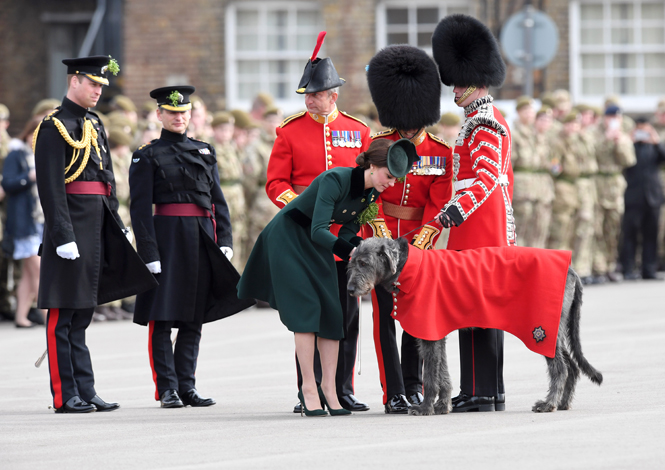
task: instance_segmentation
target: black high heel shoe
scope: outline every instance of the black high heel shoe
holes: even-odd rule
[[[330,407],[320,386],[317,386],[318,390],[319,396],[324,407],[327,407],[329,412],[331,416],[336,416],[351,415],[352,412],[343,408],[337,409],[333,409]]]
[[[298,391],[298,397],[301,403],[301,416],[306,415],[304,416],[317,417],[328,416],[328,414],[324,409],[308,410],[305,404],[304,397],[301,390]]]

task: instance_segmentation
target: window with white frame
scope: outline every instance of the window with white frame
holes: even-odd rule
[[[288,113],[304,108],[303,98],[295,92],[306,63],[315,47],[317,36],[322,27],[321,13],[318,6],[310,2],[250,2],[245,1],[229,4],[226,14],[226,69],[227,103],[228,109],[237,108],[249,109],[254,98],[260,92],[269,92],[281,108]],[[322,50],[318,56],[324,56]]]
[[[654,100],[665,94],[665,1],[643,0],[573,1],[570,6],[571,30],[571,90],[576,101],[600,102],[608,95],[619,95],[625,110],[634,112],[651,111],[655,107]]]
[[[401,0],[385,1],[377,3],[376,24],[376,38],[377,50],[392,44],[407,44],[421,48],[431,56],[432,52],[431,40],[433,32],[441,19],[447,15],[456,14],[462,14],[473,15],[472,2],[455,0],[449,1],[415,1],[405,2]],[[444,86],[442,90],[442,110],[456,110],[452,99],[452,90]]]

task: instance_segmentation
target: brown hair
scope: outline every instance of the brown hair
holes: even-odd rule
[[[381,138],[373,141],[372,142],[366,151],[359,154],[356,159],[356,164],[364,169],[368,169],[372,163],[375,167],[387,167],[387,159],[388,149],[394,142],[387,139]]]
[[[18,137],[24,143],[28,137],[32,135],[37,127],[41,121],[41,119],[37,119],[33,117],[28,121],[26,123],[23,129]]]

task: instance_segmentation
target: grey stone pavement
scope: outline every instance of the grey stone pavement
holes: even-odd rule
[[[304,418],[292,413],[296,398],[293,337],[281,324],[276,311],[253,309],[204,327],[197,376],[197,387],[204,396],[216,397],[217,405],[209,408],[161,410],[155,400],[147,352],[147,328],[126,322],[93,323],[88,330],[98,393],[105,399],[122,403],[118,412],[58,416],[48,409],[51,402],[46,364],[37,369],[33,365],[45,347],[44,327],[17,331],[10,322],[0,323],[0,469],[136,469],[289,468],[297,467],[390,469],[425,468],[652,469],[665,467],[665,283],[652,281],[588,287],[585,291],[582,324],[583,349],[590,362],[605,374],[601,388],[581,378],[572,410],[543,414],[531,413],[531,405],[547,393],[546,362],[512,336],[506,335],[505,366],[507,409],[503,412],[420,417],[384,415],[371,330],[370,303],[363,302],[361,347],[363,367],[355,379],[356,396],[369,403],[372,410],[346,417]],[[450,335],[448,349],[455,391],[460,383],[457,333]]]

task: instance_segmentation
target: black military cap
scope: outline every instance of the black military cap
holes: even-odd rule
[[[411,169],[413,163],[419,159],[415,146],[409,139],[404,138],[396,141],[389,147],[387,157],[387,167],[391,174],[397,178],[404,177]]]
[[[159,107],[163,108],[170,111],[183,112],[191,109],[192,105],[189,98],[195,91],[195,87],[186,85],[179,85],[177,86],[161,87],[150,92],[150,97],[155,99]]]
[[[323,42],[326,32],[320,32],[317,40],[317,44],[311,57],[308,61],[306,65],[296,93],[302,94],[313,93],[330,89],[343,85],[345,80],[340,78],[330,58],[324,58],[322,59],[317,57],[318,52]]]
[[[83,75],[95,82],[104,85],[110,85],[106,74],[109,72],[116,76],[119,71],[119,66],[116,60],[108,56],[99,55],[87,57],[66,59],[62,60],[63,64],[67,65],[67,74]]]

